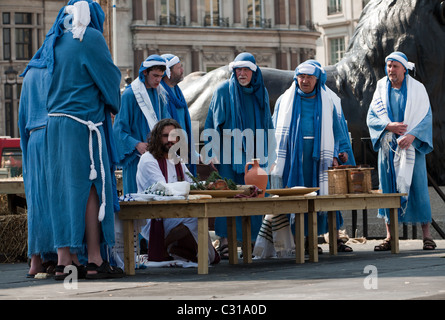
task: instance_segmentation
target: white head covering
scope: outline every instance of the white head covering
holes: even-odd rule
[[[412,70],[415,68],[415,64],[411,62],[409,62],[407,57],[404,53],[396,51],[392,53],[385,58],[385,63],[387,63],[389,61],[396,61],[402,64],[406,70],[407,73],[409,71],[407,70]]]
[[[65,7],[65,12],[68,14],[72,14],[73,16],[72,28],[73,38],[82,41],[85,32],[88,25],[90,24],[91,20],[89,4],[85,1],[78,1],[73,5],[69,5]]]

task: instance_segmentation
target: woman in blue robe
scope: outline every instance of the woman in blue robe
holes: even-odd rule
[[[218,87],[213,95],[206,120],[204,135],[213,131],[219,140],[219,151],[220,156],[219,163],[215,165],[220,175],[224,178],[230,179],[239,184],[245,184],[244,175],[246,162],[250,162],[248,145],[252,145],[250,157],[255,158],[260,158],[260,165],[269,173],[268,167],[275,161],[274,153],[275,143],[268,94],[263,81],[261,70],[256,64],[255,58],[249,53],[240,53],[231,64],[233,71],[231,78]],[[252,130],[255,138],[243,140],[242,147],[235,145],[233,137],[227,147],[224,130],[229,130],[232,134],[234,129],[239,129],[241,133],[248,129]],[[249,85],[241,86],[236,76],[236,68],[249,68],[252,72],[252,77]],[[222,238],[227,238],[227,225],[226,218],[215,218],[215,233]],[[251,216],[251,229],[252,241],[255,241],[261,226],[262,216]],[[237,240],[242,241],[241,217],[236,218]],[[264,136],[257,140],[256,133],[257,129],[262,129]],[[205,148],[213,145],[206,136],[207,142]],[[226,152],[228,146],[230,148],[230,154]],[[258,140],[262,142],[261,146],[257,144]]]
[[[47,147],[46,142],[46,127],[48,118],[46,104],[50,76],[46,68],[30,68],[24,76],[20,98],[19,117],[20,142],[22,153],[23,176],[27,206],[28,232],[28,256],[30,260],[30,268],[28,272],[28,277],[33,277],[40,272],[45,272],[43,262],[57,261],[56,251],[54,247],[53,233],[49,211],[49,202],[46,177],[46,168],[48,164],[46,160]]]
[[[101,241],[109,247],[114,246],[114,226],[115,198],[110,164],[114,146],[114,142],[108,130],[111,121],[110,112],[117,113],[120,101],[119,87],[121,76],[119,69],[114,65],[108,47],[102,34],[105,15],[99,4],[90,0],[85,1],[89,11],[85,7],[85,2],[71,0],[67,6],[61,9],[55,23],[47,35],[44,43],[27,67],[46,65],[51,76],[47,104],[48,115],[47,134],[47,178],[54,238],[54,245],[58,253],[58,265],[56,269],[56,279],[64,279],[67,275],[64,270],[64,266],[73,264],[78,267],[80,277],[85,270],[79,267],[77,253],[85,253],[86,248],[88,253],[87,278],[106,277],[121,277],[122,272],[109,266],[108,262],[104,261],[100,252]],[[82,25],[84,18],[89,18],[90,23],[86,26]],[[75,15],[85,15],[76,19]],[[73,25],[76,20],[79,24]]]

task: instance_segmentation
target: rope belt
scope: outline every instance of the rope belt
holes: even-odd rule
[[[47,125],[42,125],[44,126],[37,127],[33,129],[30,130],[29,135],[30,135],[34,132],[38,130],[44,129],[46,126]]]
[[[95,180],[97,177],[97,172],[95,168],[93,152],[92,133],[95,132],[97,136],[98,141],[99,153],[100,167],[102,182],[102,202],[100,208],[98,217],[99,221],[103,221],[105,214],[106,199],[105,188],[105,171],[103,163],[102,152],[102,141],[100,132],[98,128],[100,126],[104,123],[100,122],[98,123],[94,123],[91,121],[87,121],[83,120],[71,115],[60,113],[53,113],[48,116],[55,117],[67,117],[87,126],[89,130],[89,153],[91,162],[89,180]]]

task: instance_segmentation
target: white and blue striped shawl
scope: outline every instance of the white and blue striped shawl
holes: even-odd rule
[[[329,93],[322,87],[320,88],[322,107],[321,127],[320,148],[319,170],[318,174],[320,191],[319,194],[322,195],[328,194],[328,178],[327,169],[332,165],[335,143],[333,129],[333,121],[332,116],[334,109],[334,105]],[[294,102],[296,95],[296,82],[294,81],[289,89],[284,93],[280,103],[279,113],[278,111],[276,126],[277,156],[277,162],[272,174],[274,176],[282,177],[286,163],[287,150],[289,135],[289,129],[291,125],[292,115],[292,110],[294,106]],[[293,160],[298,161],[298,159]]]

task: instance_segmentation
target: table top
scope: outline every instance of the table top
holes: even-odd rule
[[[404,194],[390,194],[368,193],[366,194],[330,195],[322,196],[296,196],[253,198],[219,198],[191,200],[149,201],[129,201],[120,203],[121,209],[119,213],[119,217],[126,220],[130,219],[195,217],[199,218],[222,217],[247,216],[269,214],[298,213],[304,213],[309,211],[309,203],[312,199],[314,203],[315,211],[324,211],[358,209],[375,208],[385,207],[392,208],[396,208],[400,207],[400,197]]]

